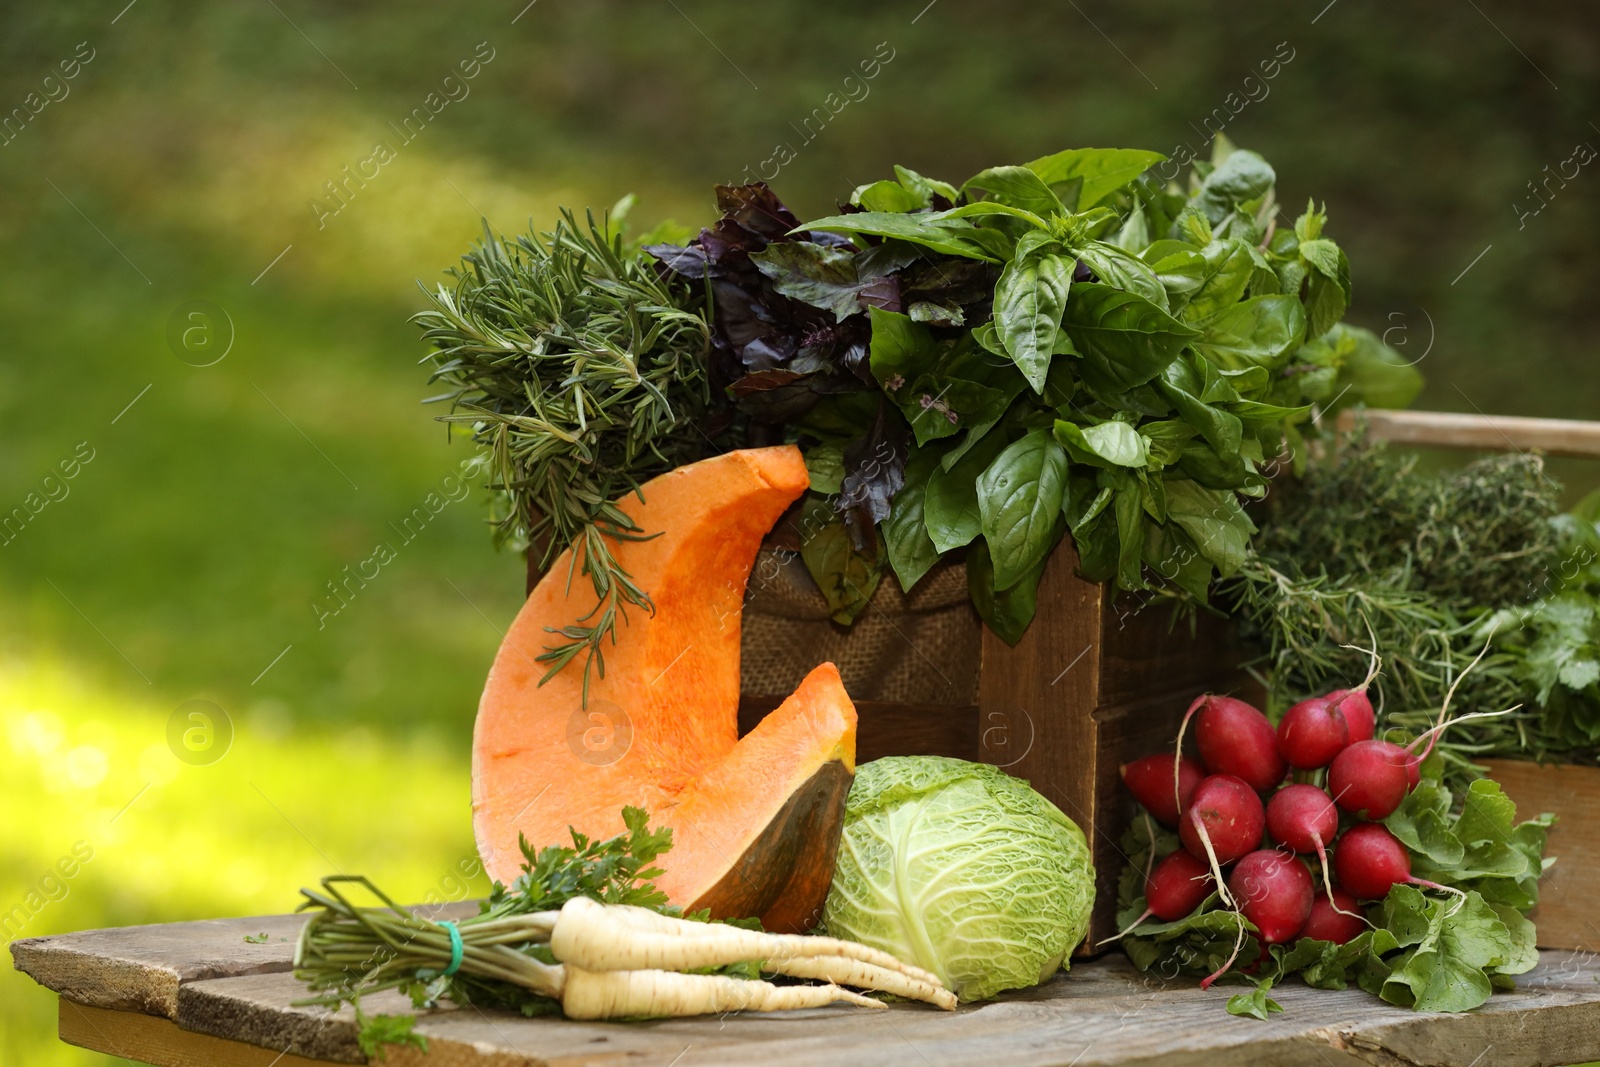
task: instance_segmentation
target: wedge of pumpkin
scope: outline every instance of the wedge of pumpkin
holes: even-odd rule
[[[568,826],[598,839],[622,832],[621,808],[633,804],[650,810],[653,824],[673,827],[674,841],[657,884],[689,912],[708,907],[715,917],[760,916],[767,929],[801,933],[818,919],[832,875],[846,795],[854,775],[856,714],[832,663],[819,665],[787,700],[742,740],[737,734],[741,610],[749,574],[761,540],[783,512],[808,486],[808,474],[797,448],[787,446],[737,451],[689,465],[649,481],[617,504],[653,539],[615,543],[616,558],[656,603],[654,616],[635,610],[605,653],[605,675],[592,678],[587,706],[582,699],[582,663],[574,662],[540,686],[546,667],[536,659],[553,640],[549,631],[583,617],[596,605],[592,586],[580,573],[569,576],[570,552],[560,557],[529,596],[494,660],[478,712],[473,745],[473,811],[477,845],[489,875],[508,884],[520,873],[519,833],[535,845],[569,842]]]

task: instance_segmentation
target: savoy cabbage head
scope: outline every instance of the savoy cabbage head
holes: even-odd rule
[[[937,974],[962,1000],[983,1000],[1005,989],[1032,986],[1052,976],[1084,935],[1095,896],[1095,878],[1087,842],[1078,826],[1028,784],[993,767],[945,757],[887,757],[862,765],[849,795],[835,873],[822,920],[828,933],[880,948]]]

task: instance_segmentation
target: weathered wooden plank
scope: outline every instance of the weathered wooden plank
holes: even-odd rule
[[[1538,450],[1551,454],[1588,458],[1600,458],[1600,422],[1463,413],[1367,409],[1364,413],[1369,435],[1374,439],[1413,445],[1487,450],[1496,452]],[[1356,413],[1347,409],[1338,420],[1340,429],[1347,432],[1355,425]]]
[[[176,1011],[178,987],[185,981],[290,970],[294,940],[305,919],[294,914],[240,919],[221,919],[162,925],[113,928],[14,941],[10,945],[14,966],[42,985],[82,1004],[172,1017]],[[247,943],[245,936],[268,935],[266,943]]]
[[[47,988],[83,1005],[176,1017],[178,987],[191,981],[290,971],[295,939],[306,918],[292,914],[101,929],[10,942],[14,966]],[[477,902],[459,902],[419,912],[446,917],[477,914]],[[264,933],[268,939],[260,944],[244,940]]]
[[[58,1035],[63,1042],[137,1062],[174,1067],[314,1067],[320,1062],[289,1053],[183,1030],[169,1019],[132,1011],[123,1011],[80,1004],[62,996],[59,1005]]]
[[[1204,690],[1221,691],[1224,682],[1234,681],[1235,670],[1245,657],[1234,627],[1222,618],[1203,612],[1183,612],[1168,598],[1145,594],[1122,593],[1105,605],[1102,622],[1099,706],[1129,704],[1187,688],[1190,700]]]
[[[1519,819],[1549,811],[1559,817],[1548,838],[1547,854],[1558,860],[1541,878],[1539,906],[1532,913],[1542,947],[1600,951],[1600,924],[1596,923],[1593,894],[1600,879],[1600,768],[1555,764],[1542,765],[1522,760],[1485,760],[1490,774],[1517,806]]]
[[[1099,701],[1103,586],[1076,577],[1077,555],[1069,538],[1052,554],[1039,584],[1036,616],[1015,647],[1009,647],[987,627],[983,629],[979,697],[979,758],[1024,779],[1076,821],[1089,838],[1096,865],[1117,863],[1116,844],[1093,835],[1096,782],[1103,769],[1097,759],[1097,729],[1092,714]],[[1097,901],[1090,927],[1090,944],[1112,932],[1114,902]]]
[[[501,1067],[508,1064],[760,1065],[764,1067],[839,1067],[884,1063],[936,1064],[940,1067],[1054,1067],[1134,1064],[1167,1067],[1341,1067],[1358,1064],[1527,1067],[1576,1063],[1600,1057],[1600,964],[1592,954],[1545,953],[1539,968],[1521,980],[1518,992],[1497,995],[1477,1012],[1454,1015],[1419,1014],[1385,1004],[1358,990],[1313,990],[1294,983],[1273,992],[1287,1011],[1265,1023],[1225,1015],[1222,1005],[1229,990],[1201,991],[1191,981],[1167,984],[1138,975],[1121,956],[1087,963],[1037,989],[947,1014],[911,1004],[881,1012],[840,1007],[808,1012],[597,1025],[461,1009],[424,1014],[417,1027],[434,1045],[427,1059],[399,1049],[389,1055],[398,1067]],[[288,1063],[317,1062],[307,1052],[355,1062],[354,1030],[349,1011],[325,1021],[316,1009],[289,1009],[288,1002],[305,994],[289,974],[268,974],[190,982],[181,990],[180,1033],[248,1037]],[[159,1027],[161,1041],[133,1047],[131,1033],[150,1034],[152,1020],[129,1013],[85,1011],[94,1026],[68,1022],[73,1011],[63,1002],[63,1037],[116,1055],[149,1048],[151,1063],[187,1067],[210,1062],[266,1067],[244,1057],[179,1058],[180,1036]],[[368,1011],[397,1011],[405,1002],[391,995],[370,1001]]]

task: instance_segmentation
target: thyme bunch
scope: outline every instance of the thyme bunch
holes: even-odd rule
[[[552,631],[554,642],[539,659],[549,664],[546,679],[582,654],[585,701],[592,670],[604,677],[603,641],[614,641],[630,607],[653,612],[651,597],[632,580],[613,554],[614,543],[651,537],[612,502],[651,477],[703,457],[715,447],[701,424],[713,407],[707,298],[682,281],[673,281],[623,239],[611,216],[581,224],[565,209],[554,230],[507,239],[493,234],[485,223],[483,238],[449,274],[453,281],[428,294],[431,307],[413,317],[431,346],[432,380],[448,387],[430,402],[449,402],[451,409],[440,421],[466,427],[488,455],[496,504],[492,518],[498,540],[526,547],[538,569],[547,569],[568,545],[574,546],[567,583],[579,572],[592,584],[597,604],[588,614]]]

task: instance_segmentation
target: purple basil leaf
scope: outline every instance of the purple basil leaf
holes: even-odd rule
[[[685,277],[697,279],[704,278],[709,268],[707,253],[703,248],[694,246],[679,246],[668,244],[645,246],[644,251],[658,260],[670,270]]]
[[[847,447],[843,457],[843,476],[836,508],[843,516],[857,550],[864,552],[875,543],[875,526],[889,516],[893,498],[904,483],[904,469],[907,456],[907,432],[903,418],[884,399],[880,399],[877,416],[867,434]]]

